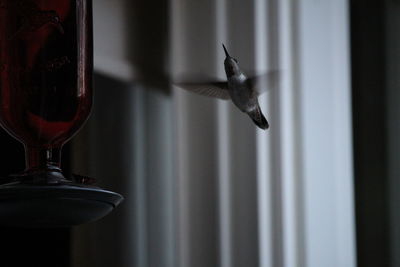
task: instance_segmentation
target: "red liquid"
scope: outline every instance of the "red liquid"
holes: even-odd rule
[[[22,142],[28,150],[35,150],[60,149],[63,144],[75,134],[89,116],[92,102],[92,31],[91,0],[0,0],[0,125],[14,137]]]

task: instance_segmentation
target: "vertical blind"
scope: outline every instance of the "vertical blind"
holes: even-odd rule
[[[151,25],[132,15],[138,13],[128,1],[113,2],[100,0],[95,3],[95,64],[97,72],[95,107],[91,120],[75,139],[74,168],[84,174],[96,177],[102,186],[123,193],[126,198],[125,203],[112,215],[96,223],[75,229],[73,237],[75,266],[157,266],[186,267],[207,266],[314,267],[355,266],[352,157],[349,69],[349,25],[347,1],[233,0],[203,1],[177,0],[163,1],[161,6],[138,4],[143,17],[152,17]],[[221,43],[225,43],[229,51],[251,75],[277,69],[281,72],[280,90],[271,90],[260,97],[260,104],[272,126],[267,132],[257,129],[248,118],[230,103],[191,94],[169,85],[167,77],[200,75],[224,79],[223,63],[224,57]],[[136,77],[151,77],[152,71],[165,79],[162,83],[149,83]],[[142,56],[149,54],[145,68],[141,68]],[[113,31],[113,42],[108,41],[109,33],[105,28]]]

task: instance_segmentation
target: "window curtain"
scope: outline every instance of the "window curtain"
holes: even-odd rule
[[[349,61],[349,25],[347,1],[233,0],[202,1],[186,0],[165,0],[157,4],[144,1],[115,1],[98,0],[94,5],[96,90],[94,111],[88,124],[74,140],[73,156],[75,172],[95,177],[102,187],[122,193],[126,200],[114,213],[98,222],[75,228],[72,238],[74,266],[133,266],[200,267],[208,266],[313,267],[356,266],[355,259]],[[260,105],[272,126],[267,132],[257,129],[246,115],[237,110],[232,103],[196,95],[170,86],[175,77],[199,75],[224,79],[222,42],[250,75],[278,69],[281,75],[280,90],[271,90],[260,97]]]

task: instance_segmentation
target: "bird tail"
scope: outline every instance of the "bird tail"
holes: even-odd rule
[[[257,126],[262,129],[265,130],[269,128],[269,124],[265,117],[264,116],[259,106],[256,107],[256,108],[251,111],[247,113]]]

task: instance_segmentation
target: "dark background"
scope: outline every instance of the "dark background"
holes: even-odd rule
[[[65,267],[70,266],[70,230],[65,228],[56,229],[29,229],[5,227],[0,227],[0,266],[4,267],[35,266],[42,266]],[[5,176],[12,173],[17,173],[24,169],[25,165],[24,156],[24,150],[22,144],[9,136],[4,130],[0,130],[0,145],[1,149],[0,155],[1,159],[0,170],[0,175]],[[69,148],[67,144],[63,151],[63,167],[68,173],[69,167]]]
[[[389,190],[387,140],[388,123],[386,103],[387,99],[386,60],[386,9],[386,1],[356,0],[351,0],[351,40],[353,119],[353,127],[355,186],[357,253],[358,267],[381,266],[398,266],[391,263],[390,246],[391,241],[389,219]]]

